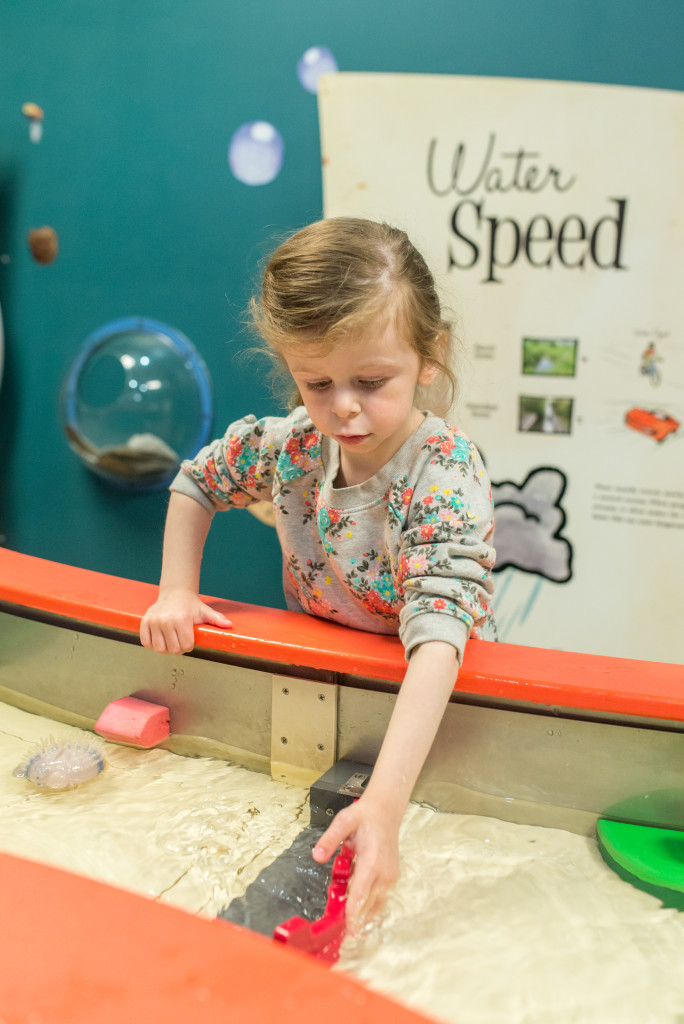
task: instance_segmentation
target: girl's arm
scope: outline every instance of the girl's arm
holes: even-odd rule
[[[158,599],[146,612],[141,623],[140,636],[142,645],[158,652],[178,654],[190,651],[194,645],[194,624],[207,623],[229,629],[233,624],[224,616],[199,600],[200,567],[204,545],[214,514],[186,494],[171,492],[165,527],[162,567]]]
[[[308,437],[320,442],[304,409],[297,409],[288,417],[266,417],[258,421],[252,414],[232,423],[224,435],[202,449],[193,460],[183,461],[181,471],[171,484],[172,492],[166,521],[163,563],[158,601],[148,610],[142,621],[140,634],[143,645],[161,653],[186,653],[194,647],[194,624],[206,623],[229,629],[233,623],[198,599],[201,558],[205,541],[215,510],[239,508],[272,499],[275,473],[283,446],[290,440],[298,452],[303,442],[309,453]]]
[[[344,840],[355,852],[356,858],[347,901],[347,918],[352,934],[379,915],[389,891],[399,877],[398,833],[401,821],[420,771],[431,747],[457,676],[458,660],[456,649],[444,641],[430,641],[422,644],[413,651],[373,773],[363,796],[353,804],[339,812],[316,846],[313,857],[320,862],[326,862]]]

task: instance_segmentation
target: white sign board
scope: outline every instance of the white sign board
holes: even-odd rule
[[[684,231],[682,219],[683,95],[664,91],[573,83],[433,75],[338,74],[322,79],[319,91],[325,214],[379,218],[405,228],[430,263],[446,306],[454,311],[463,345],[461,397],[453,417],[481,448],[495,487],[498,562],[496,610],[501,639],[512,643],[672,662],[684,662]]]

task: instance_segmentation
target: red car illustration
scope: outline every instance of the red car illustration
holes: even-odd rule
[[[632,408],[625,414],[625,422],[631,428],[647,435],[659,442],[663,441],[668,435],[675,432],[681,424],[675,418],[660,410],[649,411],[638,408]]]

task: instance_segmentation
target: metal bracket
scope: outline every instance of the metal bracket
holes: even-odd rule
[[[274,674],[272,682],[271,774],[273,778],[308,787],[334,764],[337,758],[337,719],[338,685]]]
[[[372,773],[372,767],[349,761],[340,760],[310,786],[310,825],[327,827],[336,813],[363,795]]]
[[[363,795],[366,786],[370,778],[370,775],[362,772],[354,772],[344,785],[339,788],[338,792],[340,795],[349,796],[353,798],[357,798]]]

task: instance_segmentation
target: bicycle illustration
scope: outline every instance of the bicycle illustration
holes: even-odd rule
[[[662,357],[657,354],[654,342],[650,342],[642,354],[640,370],[641,374],[649,377],[650,382],[653,386],[657,386],[661,383],[662,377],[658,364],[662,361]]]

